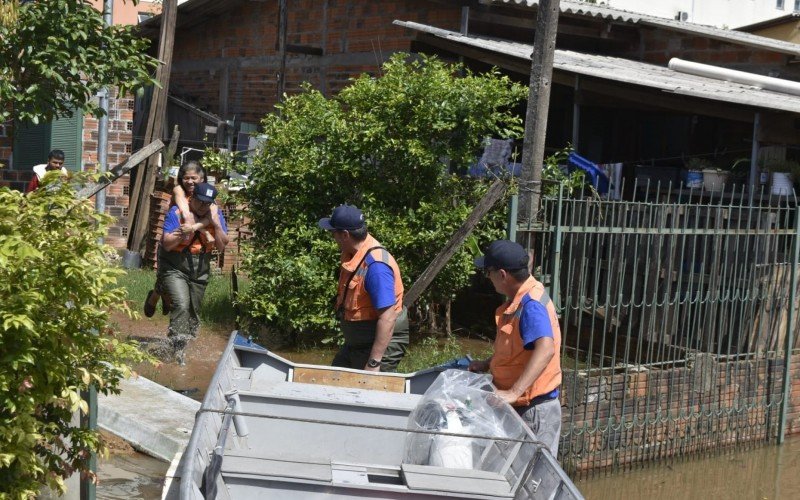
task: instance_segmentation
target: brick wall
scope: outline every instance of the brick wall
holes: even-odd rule
[[[276,42],[278,33],[278,2],[247,2],[201,24],[177,32],[171,78],[171,92],[192,98],[198,105],[227,118],[235,116],[243,121],[256,123],[271,110],[277,99],[277,76],[279,61]],[[323,51],[323,56],[288,53],[285,86],[287,93],[296,92],[305,80],[327,94],[335,93],[348,83],[348,79],[364,72],[374,72],[395,51],[409,51],[414,34],[391,24],[394,19],[411,20],[457,30],[460,22],[460,7],[421,0],[380,2],[328,0],[299,0],[289,3],[287,44],[315,47]],[[219,92],[221,80],[228,77],[227,113],[223,113]]]
[[[109,167],[117,165],[129,157],[131,153],[132,141],[133,107],[134,100],[132,95],[118,96],[116,89],[111,89],[109,106],[108,163]],[[105,242],[115,248],[121,249],[126,247],[127,241],[128,208],[129,204],[129,176],[125,175],[106,189],[106,213],[116,218],[106,235]],[[32,176],[32,171],[8,170],[8,160],[12,153],[13,141],[11,137],[0,138],[0,162],[7,166],[0,170],[0,185],[23,191]],[[85,115],[83,127],[83,151],[81,159],[82,170],[93,171],[97,168],[97,147],[99,119]],[[10,136],[11,127],[7,127]]]
[[[666,30],[644,28],[640,30],[640,46],[621,56],[659,65],[666,65],[673,56],[695,62],[716,65],[728,68],[791,79],[800,79],[800,70],[787,64],[788,56],[783,54],[720,41],[702,37],[690,36]]]
[[[685,365],[672,368],[652,368],[606,370],[601,373],[565,370],[562,391],[563,418],[562,433],[574,428],[561,442],[561,463],[572,473],[693,454],[745,442],[766,441],[775,437],[780,416],[783,373],[783,358],[722,361],[709,354],[695,354]],[[800,351],[792,356],[792,396],[787,416],[787,434],[800,432]]]

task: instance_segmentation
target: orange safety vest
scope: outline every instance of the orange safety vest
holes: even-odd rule
[[[551,325],[555,347],[555,354],[538,378],[533,383],[519,398],[513,406],[528,406],[535,397],[547,394],[560,386],[562,378],[560,360],[561,333],[556,310],[542,283],[530,276],[523,284],[514,298],[498,307],[495,314],[497,327],[494,345],[494,353],[490,363],[490,371],[493,377],[493,383],[498,389],[509,390],[522,374],[534,351],[524,349],[519,327],[523,308],[521,303],[526,295],[546,306]]]
[[[192,254],[199,254],[213,251],[215,247],[213,243],[209,243],[199,231],[194,234],[192,238],[188,240],[182,240],[171,252],[181,252],[186,251]],[[206,229],[211,235],[216,238],[215,229],[213,225],[209,225]],[[175,211],[181,222],[185,222],[179,208]]]
[[[368,267],[365,257],[368,249],[381,245],[376,239],[368,234],[359,251],[352,255],[342,253],[336,304],[336,309],[344,305],[344,321],[365,321],[378,319],[379,313],[373,306],[365,285],[365,280]],[[401,311],[404,289],[399,268],[394,258],[383,248],[371,250],[370,254],[376,261],[385,263],[392,269],[394,276],[394,289],[396,300],[394,307],[397,312]],[[348,289],[343,305],[342,302],[345,292],[345,285]]]

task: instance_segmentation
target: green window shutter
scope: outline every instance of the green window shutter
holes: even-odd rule
[[[77,171],[81,170],[83,119],[82,111],[78,110],[72,117],[57,119],[50,123],[36,125],[28,124],[22,124],[15,127],[15,137],[13,154],[15,170],[29,170],[35,165],[47,162],[48,153],[54,149],[62,149],[65,154],[65,166],[68,170]]]
[[[82,166],[82,145],[83,117],[82,112],[79,110],[74,113],[72,117],[57,119],[51,123],[51,129],[50,146],[48,151],[54,149],[60,149],[64,151],[65,155],[65,161],[64,165],[68,170],[75,171],[80,171]]]
[[[13,165],[14,170],[30,170],[34,165],[46,163],[49,150],[50,140],[50,124],[40,124],[36,125],[19,123],[14,126]]]

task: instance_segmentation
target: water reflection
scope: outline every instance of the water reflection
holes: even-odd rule
[[[577,485],[587,499],[621,499],[644,498],[648,500],[697,499],[777,499],[800,498],[800,436],[787,438],[783,446],[767,445],[753,450],[728,453],[709,458],[682,460],[667,464],[659,464],[640,470],[587,480],[579,481]]]

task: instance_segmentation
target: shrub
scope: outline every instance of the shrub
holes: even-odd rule
[[[339,252],[329,235],[317,227],[318,218],[329,215],[334,206],[346,202],[364,209],[371,233],[388,248],[398,261],[408,288],[467,216],[489,185],[485,181],[457,176],[451,172],[466,171],[486,136],[518,138],[522,133],[521,119],[510,110],[526,96],[526,89],[494,70],[480,76],[464,71],[460,65],[447,65],[434,58],[413,59],[399,53],[384,65],[380,78],[364,75],[356,79],[335,98],[328,99],[307,85],[302,93],[285,99],[275,114],[268,115],[262,123],[267,138],[262,151],[254,159],[251,174],[252,185],[247,190],[253,232],[252,251],[245,265],[252,282],[242,300],[248,313],[278,329],[299,332],[329,333],[335,331],[331,300],[335,294]],[[473,272],[471,254],[462,247],[434,282],[423,300],[446,303]],[[504,207],[500,206],[475,230],[474,239],[485,242],[502,235]]]
[[[93,383],[101,393],[117,393],[119,379],[129,373],[125,360],[137,362],[145,357],[131,344],[119,341],[107,326],[110,309],[128,310],[124,304],[124,290],[115,287],[116,278],[122,271],[111,267],[104,253],[112,250],[97,243],[105,233],[109,217],[96,213],[90,200],[76,201],[74,189],[61,181],[52,182],[55,173],[45,178],[45,187],[27,195],[0,187],[0,353],[0,498],[24,498],[34,496],[42,483],[63,491],[63,479],[75,471],[86,471],[90,452],[104,449],[98,432],[70,427],[71,414],[78,410],[87,411],[87,403],[79,395]]]

